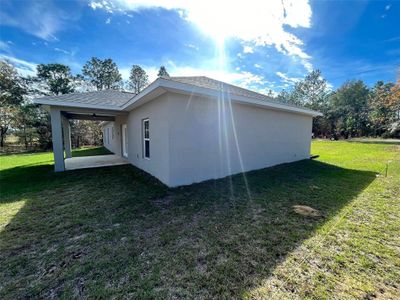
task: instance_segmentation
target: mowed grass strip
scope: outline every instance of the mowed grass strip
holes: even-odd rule
[[[307,160],[170,190],[153,178],[130,165],[67,172],[62,174],[52,173],[52,158],[49,153],[24,155],[0,156],[1,169],[0,234],[0,299],[33,298],[138,298],[143,299],[196,298],[203,299],[220,298],[279,299],[286,298],[333,299],[372,298],[391,299],[400,298],[400,241],[399,237],[400,225],[400,145],[315,141],[312,146],[312,153],[321,155],[317,160]],[[293,209],[297,205],[309,207],[319,212],[314,216],[299,214]],[[386,163],[389,170],[385,178]]]

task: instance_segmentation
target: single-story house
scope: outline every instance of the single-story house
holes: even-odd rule
[[[55,165],[55,171],[64,171],[64,149],[66,157],[71,157],[70,131],[68,119],[83,119],[102,120],[104,146],[114,153],[125,158],[133,165],[151,174],[170,187],[185,185],[210,179],[215,179],[238,173],[309,158],[312,130],[312,119],[321,113],[301,107],[280,103],[268,96],[202,76],[159,78],[137,95],[126,92],[111,90],[50,96],[34,100],[34,102],[43,105],[50,111]]]

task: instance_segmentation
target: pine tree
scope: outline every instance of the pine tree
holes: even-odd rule
[[[158,72],[158,77],[168,77],[166,78],[170,77],[170,76],[165,67],[166,66],[161,66]]]
[[[130,86],[133,91],[135,94],[139,94],[148,84],[148,76],[145,71],[141,67],[137,65],[133,65],[130,72],[130,78],[129,76],[130,82]]]
[[[92,84],[96,86],[97,90],[112,89],[117,89],[122,79],[122,77],[116,64],[112,59],[108,59],[102,60],[92,56],[91,60],[86,63],[83,67],[82,71],[83,75],[87,76]]]

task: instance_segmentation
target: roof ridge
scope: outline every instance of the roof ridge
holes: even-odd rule
[[[201,75],[199,76],[172,76],[169,78],[205,78],[209,80],[217,83],[221,83],[232,87],[240,89],[244,91],[254,93],[265,97],[269,99],[273,100],[273,98],[262,93],[260,93],[250,89],[241,87],[237,85],[229,83],[219,80],[207,76]]]
[[[271,99],[271,97],[266,95],[262,93],[257,92],[250,89],[245,88],[241,87],[240,86],[225,82],[218,80],[205,76],[202,76],[209,79],[211,79],[209,80],[220,82],[229,86],[231,86],[242,90],[247,91],[260,95],[264,96],[270,99]]]
[[[283,105],[296,108],[300,108],[305,110],[314,111],[310,109],[305,107],[289,103],[286,103],[278,100],[273,97],[248,89],[232,84],[219,80],[211,78],[210,77],[201,75],[202,76],[172,76],[171,75],[170,80],[174,81],[174,78],[178,79],[191,78],[205,78],[211,82],[222,84],[229,86],[233,88],[238,89],[246,93],[251,93],[251,94],[260,96],[264,99],[260,99],[254,96],[248,96],[244,95],[245,97],[249,97],[261,100],[262,101],[268,101],[272,103]],[[195,83],[191,82],[181,82],[183,83],[191,85],[196,85]],[[236,92],[233,90],[227,92],[235,93]]]

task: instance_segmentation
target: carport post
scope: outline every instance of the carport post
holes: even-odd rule
[[[65,156],[66,158],[70,158],[72,157],[71,150],[71,133],[69,120],[64,116],[62,116],[63,134],[64,144],[65,152]]]
[[[61,113],[59,109],[51,106],[50,107],[51,124],[52,132],[52,138],[54,158],[54,163],[55,171],[58,172],[63,171],[65,170],[64,159],[63,147],[62,126]]]

